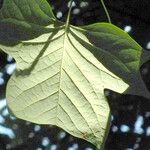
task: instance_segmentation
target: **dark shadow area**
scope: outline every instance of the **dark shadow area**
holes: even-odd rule
[[[137,146],[137,148],[135,149],[142,150],[149,150],[149,145],[150,147],[148,140],[150,140],[150,137],[147,131],[147,126],[149,126],[150,118],[149,117],[150,100],[142,97],[130,95],[122,95],[112,91],[108,90],[106,90],[107,96],[108,101],[110,106],[113,117],[111,128],[109,136],[105,145],[106,150],[125,150],[128,148],[133,148]],[[123,130],[123,126],[129,127],[128,131]],[[138,117],[143,119],[139,123],[139,125],[138,124],[137,119],[138,121]],[[144,146],[143,144],[145,144],[145,148]],[[138,127],[140,128],[136,127],[137,126],[140,126]],[[112,144],[111,145],[111,146],[108,145]]]
[[[30,67],[21,71],[20,70],[18,71],[17,69],[15,75],[18,76],[23,76],[30,75],[30,74],[35,67],[39,60],[43,55],[44,53],[47,49],[52,40],[53,36],[55,36],[57,34],[58,30],[56,30],[53,32],[52,33],[47,40],[47,41],[44,42],[43,47],[40,51],[40,52],[33,62]],[[57,39],[58,38],[54,39],[57,40]]]
[[[0,9],[1,9],[3,5],[3,1],[5,0],[1,0],[0,3]]]
[[[8,46],[12,46],[17,45],[20,41],[29,40],[33,39],[45,33],[53,32],[55,30],[53,29],[47,28],[43,26],[40,26],[24,22],[18,21],[10,22],[12,21],[8,20],[4,22],[1,22],[0,20],[0,43]],[[58,27],[59,25],[60,24],[56,24],[53,22],[55,27]]]

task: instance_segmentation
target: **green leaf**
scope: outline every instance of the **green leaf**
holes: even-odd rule
[[[147,98],[150,98],[150,94],[143,81],[141,77],[140,70],[141,65],[150,59],[150,52],[146,51],[143,50],[141,46],[137,43],[126,33],[117,27],[116,26],[105,23],[98,23],[91,25],[83,27],[81,27],[87,31],[83,31],[90,42],[93,46],[93,49],[91,46],[90,50],[101,63],[108,69],[123,80],[126,83],[131,86],[126,90],[126,92],[124,93],[134,95],[143,96]],[[82,45],[84,41],[83,42],[79,36],[77,40],[82,41]]]
[[[44,33],[50,32],[49,31],[49,29],[45,28],[44,27],[52,23],[54,23],[55,18],[52,12],[52,10],[50,6],[48,4],[46,0],[5,0],[3,4],[3,6],[0,12],[0,31],[1,35],[0,38],[0,43],[5,44],[13,45],[19,43],[19,41],[25,40],[29,39],[34,38]]]
[[[59,22],[53,15],[51,7],[47,4],[46,0],[5,0],[2,8],[0,12],[0,48],[14,58],[17,64],[17,69],[8,82],[6,94],[8,105],[13,114],[14,114],[19,118],[40,124],[48,124],[55,125],[65,130],[69,133],[75,136],[86,140],[96,145],[98,149],[101,149],[106,138],[109,127],[110,110],[106,99],[104,95],[104,89],[110,89],[120,93],[127,91],[133,93],[135,84],[134,79],[139,72],[140,63],[140,59],[142,52],[142,48],[126,33],[113,25],[105,23],[99,23],[82,27],[77,27],[64,23]],[[139,88],[135,93],[141,95]],[[128,89],[130,84],[131,89]]]

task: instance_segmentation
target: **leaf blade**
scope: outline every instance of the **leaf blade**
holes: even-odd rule
[[[103,23],[82,27],[75,27],[67,24],[67,31],[66,28],[66,24],[57,21],[53,15],[52,10],[47,4],[45,0],[31,0],[24,1],[29,5],[32,13],[28,12],[26,15],[27,8],[20,8],[17,12],[21,11],[20,15],[16,15],[16,12],[9,14],[9,7],[15,7],[13,2],[17,3],[20,7],[20,0],[5,0],[10,3],[5,3],[3,8],[0,12],[0,18],[2,18],[0,22],[0,47],[1,49],[15,58],[17,65],[17,71],[11,78],[7,86],[7,91],[6,95],[8,100],[9,109],[19,118],[41,124],[51,124],[62,128],[74,136],[84,139],[96,145],[98,149],[100,149],[105,140],[109,127],[110,111],[107,101],[104,95],[104,89],[107,88],[122,93],[128,88],[132,78],[132,71],[137,74],[139,67],[139,59],[142,52],[140,46],[121,30],[114,26],[109,24]],[[131,54],[128,59],[124,58],[124,54],[128,54],[130,50],[135,50],[136,52]],[[111,45],[114,45],[113,49],[117,48],[119,55],[111,50]],[[133,67],[131,63],[133,59],[137,60]],[[126,66],[121,60],[125,60]],[[123,38],[120,42],[119,38]],[[110,61],[113,60],[113,65]],[[32,23],[32,18],[34,18]]]

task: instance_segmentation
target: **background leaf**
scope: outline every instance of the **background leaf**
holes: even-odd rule
[[[0,11],[0,34],[1,32],[0,41],[1,43],[9,45],[17,44],[19,41],[37,37],[43,33],[47,32],[47,29],[43,28],[52,22],[54,22],[55,18],[52,12],[52,10],[50,6],[48,4],[46,0],[31,0],[33,1],[27,0],[21,0],[23,1],[15,0],[5,0],[2,8]]]

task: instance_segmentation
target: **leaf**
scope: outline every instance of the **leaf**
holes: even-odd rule
[[[142,65],[148,61],[150,60],[150,51],[148,50],[144,50],[141,57],[141,65]]]
[[[47,4],[46,0],[5,0],[2,8],[0,12],[0,48],[15,59],[17,64],[17,69],[8,82],[6,94],[8,105],[12,112],[14,114],[19,118],[40,124],[48,124],[55,125],[65,130],[69,133],[75,136],[86,140],[96,145],[98,149],[101,149],[106,138],[109,127],[110,110],[106,99],[104,95],[104,89],[110,89],[120,93],[125,92],[131,84],[133,78],[138,74],[140,65],[140,59],[142,52],[142,48],[126,33],[113,25],[105,23],[99,23],[87,26],[77,27],[57,21],[53,14],[51,7]]]
[[[92,52],[99,61],[108,69],[116,75],[122,79],[129,85],[130,85],[128,89],[127,89],[125,93],[134,95],[143,96],[147,98],[150,98],[150,94],[143,81],[139,70],[141,66],[144,63],[149,60],[150,56],[150,52],[146,51],[143,50],[141,46],[137,43],[126,33],[117,27],[113,25],[108,24],[104,23],[97,23],[95,24],[83,27],[86,31],[86,37],[87,35],[89,41],[97,48],[101,49],[101,51],[98,55],[98,52]]]
[[[0,31],[1,35],[0,38],[0,42],[3,44],[9,44],[13,45],[18,43],[20,41],[30,39],[38,36],[49,31],[47,30],[49,29],[43,28],[53,22],[54,23],[55,18],[52,12],[52,10],[51,8],[46,1],[46,0],[21,0],[6,0],[3,4],[3,6],[0,12],[0,20],[1,18],[0,25]]]

